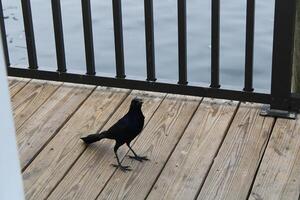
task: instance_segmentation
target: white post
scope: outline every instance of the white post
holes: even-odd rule
[[[0,40],[0,200],[24,200],[23,187],[17,148],[16,141],[15,131],[12,113],[11,109],[9,92],[6,74],[6,66],[5,66],[3,50],[2,46],[2,42]],[[0,35],[1,38],[1,32]]]

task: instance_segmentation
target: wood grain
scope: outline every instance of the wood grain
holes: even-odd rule
[[[216,200],[219,199],[241,200],[246,199],[263,153],[271,131],[274,120],[273,118],[264,118],[259,115],[261,106],[257,104],[243,103],[239,108],[216,158],[215,159],[198,197],[199,200],[208,199]]]
[[[10,97],[12,97],[18,93],[30,80],[31,79],[19,78],[14,78],[8,77],[9,89],[10,93]]]
[[[300,133],[300,120],[277,120],[267,147],[266,145],[274,119],[259,117],[260,105],[247,103],[242,105],[238,111],[226,136],[227,127],[233,115],[236,104],[228,105],[229,101],[221,100],[204,99],[194,114],[200,99],[183,98],[176,95],[170,95],[163,101],[165,94],[134,91],[128,96],[128,90],[123,90],[104,88],[99,88],[85,101],[93,87],[58,83],[25,79],[21,78],[9,78],[9,84],[15,112],[15,118],[19,117],[17,136],[20,149],[22,167],[29,165],[23,174],[27,199],[103,199],[194,199],[200,191],[198,199],[246,199],[248,195],[250,200],[273,199],[299,199],[300,189]],[[119,119],[127,110],[131,99],[135,96],[139,96],[146,100],[143,109],[148,123],[139,139],[134,141],[133,147],[139,154],[149,156],[152,161],[141,163],[126,158],[129,149],[125,146],[120,149],[119,156],[124,159],[123,164],[133,167],[133,172],[123,173],[109,165],[116,162],[113,152],[114,142],[109,140],[90,145],[87,149],[78,138],[101,129],[106,129]],[[260,167],[255,178],[258,166]],[[187,102],[193,102],[189,106]]]
[[[87,149],[77,161],[66,176],[50,196],[49,199],[95,199],[99,193],[99,191],[109,179],[115,170],[111,165],[115,160],[113,152],[114,142],[115,141],[107,140],[89,146]],[[108,128],[124,115],[128,110],[131,100],[137,96],[143,100],[143,104],[142,109],[145,116],[145,127],[165,96],[165,94],[144,92],[140,91],[133,91],[126,99],[117,111],[105,126],[103,130]],[[119,153],[120,158],[124,156],[126,151],[128,150],[127,147],[123,147],[123,151]]]
[[[297,120],[277,119],[275,126],[264,156],[251,192],[249,199],[254,200],[260,199],[269,200],[286,199],[290,200],[299,199],[300,189],[300,121],[299,117]]]
[[[123,101],[128,95],[129,90],[113,89],[98,87],[91,95],[80,108],[59,132],[25,170],[23,174],[24,186],[26,199],[45,199],[61,180],[76,160],[82,153],[86,149],[86,145],[80,140],[80,137],[89,133],[95,133],[104,125]]]
[[[125,173],[119,170],[116,171],[98,198],[99,199],[144,199],[159,175],[169,157],[183,133],[201,100],[199,98],[183,97],[176,95],[168,95],[156,112],[146,128],[133,146],[133,147],[139,154],[148,156],[151,161],[142,163],[125,158],[123,162],[124,165],[130,165],[133,171]]]
[[[88,96],[92,91],[94,87],[90,86],[76,86],[72,84],[66,84],[66,83],[58,89],[21,127],[17,132],[17,139],[21,164],[21,168],[25,168],[32,160],[41,149],[59,130],[62,126],[72,115],[81,104]]]
[[[206,177],[208,171],[219,148],[234,115],[237,107],[237,102],[222,100],[204,99],[201,103],[183,136],[151,191],[147,199],[155,200],[164,199],[195,199],[199,189]]]
[[[20,128],[25,121],[48,99],[62,83],[43,81],[35,80],[31,80],[26,86],[11,99],[12,103],[12,107],[13,111],[14,119],[16,130]]]

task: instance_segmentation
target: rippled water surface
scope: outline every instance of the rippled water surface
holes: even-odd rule
[[[245,35],[246,0],[223,0],[221,4],[221,52],[220,57],[221,67],[221,84],[226,88],[243,88]],[[210,20],[211,0],[187,0],[188,52],[188,80],[193,84],[207,86],[210,80]],[[177,45],[177,15],[176,0],[154,0],[154,10],[156,62],[157,79],[176,83],[178,70]],[[143,0],[122,0],[123,12],[124,44],[126,71],[127,76],[145,80],[146,73],[145,42]],[[256,9],[255,44],[254,73],[254,88],[269,90],[270,82],[272,40],[274,5],[272,0],[256,0]],[[112,0],[91,0],[96,68],[99,75],[114,76],[115,69],[112,12]],[[85,70],[85,61],[82,22],[80,0],[61,0],[67,63],[69,71],[77,72]],[[54,69],[56,65],[55,48],[50,0],[31,0],[39,66]],[[4,12],[12,63],[23,65],[27,63],[21,7],[20,0],[3,0]]]

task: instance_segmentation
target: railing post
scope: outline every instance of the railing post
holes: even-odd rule
[[[154,31],[153,12],[153,0],[144,0],[144,4],[145,22],[145,30],[146,46],[146,50],[147,70],[147,81],[154,81],[156,80],[155,71],[155,59],[154,40]]]
[[[220,54],[220,0],[212,0],[212,5],[211,16],[212,20],[211,21],[211,83],[210,87],[215,88],[220,88],[220,83],[219,81],[220,77],[219,72],[220,74],[220,60],[219,62]]]
[[[119,78],[125,78],[126,76],[125,77],[124,56],[123,37],[123,33],[122,14],[122,9],[121,0],[112,0],[113,10],[114,33],[115,49],[116,69],[116,77]]]
[[[93,40],[92,21],[91,10],[90,0],[81,0],[82,8],[83,25],[84,31],[85,52],[87,76],[88,75],[94,75],[96,74],[95,65],[94,51]]]
[[[65,51],[63,33],[63,27],[62,22],[61,9],[60,0],[53,0],[51,1],[52,7],[52,11],[54,30],[55,35],[56,53],[58,69],[58,72],[66,72],[66,68]]]
[[[36,51],[35,40],[33,26],[32,17],[30,0],[21,0],[23,16],[24,25],[26,40],[27,50],[29,66],[30,69],[38,69],[38,65]]]
[[[295,26],[296,26],[295,35],[294,59],[293,64],[293,92],[298,93],[300,93],[300,0],[297,1],[296,21]]]
[[[244,91],[251,92],[254,90],[253,87],[253,69],[254,45],[254,41],[255,13],[255,0],[247,0],[247,8],[246,27],[246,44],[245,63],[245,76],[244,87]]]
[[[290,104],[289,100],[291,95],[291,86],[292,68],[293,58],[294,38],[295,22],[296,0],[275,0],[275,12],[274,27],[273,50],[272,71],[271,94],[272,97],[271,102],[271,109],[284,110],[290,110]]]
[[[182,84],[185,85],[188,83],[187,80],[187,34],[186,15],[186,0],[179,0],[177,1],[178,13],[178,51],[179,73],[179,77],[178,84]]]

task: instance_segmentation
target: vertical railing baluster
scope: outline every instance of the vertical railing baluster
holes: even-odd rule
[[[0,21],[1,35],[2,43],[4,54],[4,59],[6,67],[9,67],[10,66],[10,62],[8,49],[7,40],[5,24],[3,12],[3,9],[2,0],[0,0]]]
[[[53,21],[55,37],[56,51],[57,62],[58,72],[66,72],[65,50],[64,46],[63,29],[62,22],[61,9],[60,0],[51,0],[52,5],[52,9]]]
[[[178,13],[178,49],[179,75],[179,79],[178,84],[187,84],[187,37],[186,17],[186,0],[179,0],[177,1]]]
[[[144,0],[144,4],[145,22],[145,29],[146,45],[146,49],[147,69],[147,81],[154,81],[156,80],[155,71],[155,60],[154,33],[153,11],[153,0]]]
[[[220,63],[219,60],[220,54],[219,56],[220,48],[220,0],[212,0],[211,21],[212,19],[211,28],[211,83],[210,87],[214,88],[218,88],[220,87],[219,78],[219,67]]]
[[[116,77],[119,78],[125,78],[124,56],[123,38],[123,34],[122,15],[122,11],[121,0],[112,0],[113,8],[113,12],[114,32],[115,49],[116,67]]]
[[[247,4],[246,31],[246,45],[245,64],[245,76],[244,87],[244,91],[250,92],[253,91],[253,59],[254,41],[254,37],[255,17],[255,0],[247,0]]]
[[[25,32],[26,41],[28,57],[29,67],[31,69],[38,69],[38,65],[36,51],[35,41],[33,25],[31,7],[30,0],[21,0],[22,9]]]
[[[275,12],[274,27],[273,48],[272,69],[271,92],[272,100],[271,105],[271,109],[289,110],[289,99],[291,95],[291,85],[293,57],[294,43],[295,18],[296,12],[296,0],[291,0],[287,1],[281,0],[275,0]]]
[[[84,31],[85,52],[86,62],[87,75],[95,75],[95,61],[94,54],[93,37],[92,24],[91,9],[90,0],[81,0],[82,8],[83,25]]]

